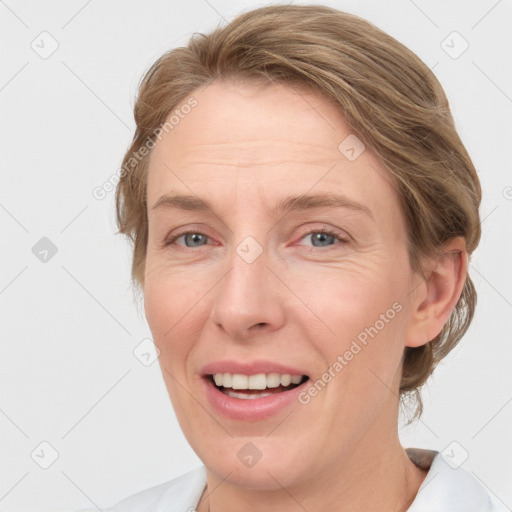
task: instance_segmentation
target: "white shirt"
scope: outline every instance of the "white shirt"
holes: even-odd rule
[[[415,499],[409,508],[407,512],[499,512],[507,510],[492,503],[489,495],[475,477],[462,468],[454,469],[447,464],[439,452],[430,450],[412,449],[406,449],[410,459],[418,466],[429,470],[427,475],[419,489]],[[206,468],[202,466],[172,480],[130,496],[104,512],[194,512],[206,485]]]

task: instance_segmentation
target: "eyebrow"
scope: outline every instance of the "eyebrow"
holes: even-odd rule
[[[355,201],[343,195],[338,195],[330,193],[324,193],[315,195],[305,194],[297,196],[288,196],[278,202],[270,211],[275,215],[283,214],[292,211],[304,211],[317,208],[334,207],[346,208],[362,212],[368,215],[372,218],[374,217],[370,209],[365,205]],[[209,213],[214,213],[214,209],[208,201],[192,195],[163,195],[157,201],[151,209],[179,209],[187,211],[197,211]]]

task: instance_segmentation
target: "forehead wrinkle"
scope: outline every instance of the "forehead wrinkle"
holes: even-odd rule
[[[191,163],[205,163],[214,160],[224,163],[232,162],[233,158],[243,166],[247,166],[251,163],[258,162],[258,164],[297,163],[326,162],[341,159],[337,148],[330,145],[320,145],[303,142],[265,141],[250,141],[244,142],[231,142],[211,144],[197,144],[185,151],[178,143],[176,149],[170,148],[169,153],[179,160],[184,160]]]
[[[238,160],[234,161],[233,159],[219,160],[221,159],[214,160],[211,159],[207,160],[195,160],[186,162],[187,165],[191,165],[216,167],[220,166],[225,167],[243,168],[260,167],[275,167],[283,165],[295,166],[297,168],[306,165],[313,165],[318,166],[319,170],[323,170],[326,167],[330,167],[337,162],[330,159],[320,160],[322,159],[312,160],[307,162],[300,160],[285,160],[281,159],[277,160],[269,160],[264,162],[251,160]]]

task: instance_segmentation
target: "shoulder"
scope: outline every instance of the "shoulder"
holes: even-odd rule
[[[500,512],[506,510],[493,503],[490,496],[478,479],[465,469],[448,463],[439,452],[428,450],[408,449],[407,452],[412,461],[423,468],[426,460],[430,459],[430,468],[426,477],[419,489],[414,501],[407,512]]]
[[[105,512],[140,512],[144,511],[159,512],[188,512],[195,508],[203,491],[206,484],[206,470],[203,465],[172,480],[150,488],[132,495],[106,510]]]

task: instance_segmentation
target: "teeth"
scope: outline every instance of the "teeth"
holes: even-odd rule
[[[225,373],[218,373],[213,375],[214,382],[218,387],[231,388],[237,390],[251,389],[254,390],[264,390],[267,388],[276,388],[280,386],[288,386],[291,384],[299,384],[304,376],[300,375],[281,374],[275,373],[250,375]],[[255,396],[259,395],[251,395]]]
[[[225,385],[225,387],[232,387],[232,375],[228,373],[223,373],[225,374],[220,374],[218,375],[222,377],[222,381],[220,385]]]
[[[248,387],[249,379],[247,375],[239,374],[233,374],[232,379],[232,383],[231,387],[234,389],[248,389]]]
[[[291,375],[287,374],[281,376],[281,385],[284,386],[289,386],[291,383]]]
[[[256,374],[258,375],[253,375],[249,376],[248,381],[248,385],[249,389],[259,390],[263,390],[266,389],[267,380],[265,374]]]
[[[267,381],[266,386],[270,388],[275,388],[279,386],[280,384],[280,378],[281,378],[280,374],[276,373],[271,373],[267,375]]]
[[[233,398],[246,399],[253,399],[266,397],[271,395],[271,393],[265,393],[247,394],[228,390],[226,393],[229,396]]]

